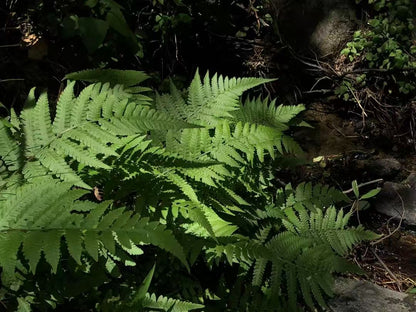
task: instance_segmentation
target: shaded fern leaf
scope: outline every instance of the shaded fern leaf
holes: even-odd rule
[[[102,69],[90,69],[71,73],[66,75],[65,78],[71,80],[78,80],[90,82],[94,83],[98,82],[105,83],[110,83],[113,87],[117,84],[124,85],[128,87],[139,84],[150,77],[143,72],[131,70]]]

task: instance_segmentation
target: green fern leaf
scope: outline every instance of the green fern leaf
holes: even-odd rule
[[[253,272],[253,279],[252,284],[255,286],[261,286],[264,275],[264,274],[268,260],[263,258],[261,258],[256,260]]]
[[[52,272],[56,274],[61,254],[60,253],[60,244],[63,231],[56,230],[58,231],[51,231],[43,233],[42,244],[42,249],[44,253],[45,259],[51,266],[52,268]]]
[[[92,82],[96,82],[109,83],[113,86],[119,84],[127,86],[131,86],[139,84],[150,77],[143,72],[131,70],[102,69],[88,69],[90,70],[85,70],[68,74],[65,77],[65,79],[74,80],[78,80]]]
[[[65,231],[65,237],[68,249],[69,252],[74,260],[79,264],[83,264],[81,263],[82,243],[82,239],[80,231],[75,229],[69,229]]]
[[[26,259],[28,260],[30,268],[33,273],[36,271],[36,267],[40,259],[41,255],[43,238],[43,234],[40,232],[34,232],[26,236],[23,242],[23,255],[24,253]]]
[[[143,300],[142,306],[146,308],[155,309],[172,312],[186,312],[191,311],[196,309],[200,309],[204,308],[204,305],[192,303],[191,302],[181,301],[176,299],[168,298],[161,296],[158,297],[154,294],[146,294],[146,296]]]
[[[53,124],[54,129],[55,133],[62,133],[71,126],[71,111],[74,100],[74,87],[75,83],[68,83],[68,84],[61,94],[57,103],[56,111],[56,115]]]

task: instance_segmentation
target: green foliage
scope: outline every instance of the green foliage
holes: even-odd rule
[[[353,38],[341,52],[351,63],[360,65],[360,67],[370,69],[366,72],[346,78],[335,92],[346,100],[350,99],[352,93],[367,87],[373,88],[373,84],[379,84],[377,76],[385,73],[382,85],[378,85],[378,88],[386,89],[387,95],[413,95],[416,87],[412,80],[416,67],[415,23],[416,11],[414,1],[408,0],[375,0],[363,1],[359,0],[358,2],[368,6],[370,17],[365,28],[355,31]]]
[[[255,234],[253,238],[248,238],[250,231],[236,242],[221,246],[216,246],[208,251],[212,257],[217,258],[224,254],[229,263],[246,263],[246,274],[252,274],[252,286],[257,287],[262,286],[262,291],[269,302],[267,311],[277,311],[282,310],[295,311],[299,309],[299,296],[312,309],[317,305],[326,307],[324,297],[333,295],[334,273],[361,272],[344,258],[356,243],[377,238],[378,236],[360,226],[346,228],[352,212],[337,211],[332,204],[349,201],[342,192],[320,185],[313,186],[309,183],[300,185],[294,190],[289,186],[278,191],[275,204],[268,207],[264,210],[258,209],[256,218],[249,218],[253,223],[251,229]]]
[[[89,53],[95,52],[104,42],[108,32],[110,29],[120,36],[124,38],[126,44],[133,47],[134,51],[140,55],[143,53],[141,43],[139,43],[138,38],[130,28],[123,14],[124,8],[114,0],[89,0],[85,1],[84,5],[89,8],[91,16],[85,17],[80,17],[76,14],[67,16],[62,20],[62,33],[64,37],[69,38],[75,36],[79,36]]]
[[[258,98],[241,101],[243,92],[271,80],[255,78],[231,78],[206,74],[202,80],[197,72],[188,89],[182,92],[172,84],[170,94],[143,95],[148,90],[139,85],[147,76],[140,72],[105,70],[90,70],[68,75],[68,79],[94,82],[78,93],[73,82],[69,82],[51,114],[47,94],[42,94],[36,99],[34,89],[29,95],[26,106],[20,114],[14,112],[0,124],[1,189],[0,214],[0,263],[4,288],[0,297],[9,299],[11,307],[49,309],[76,300],[81,306],[104,311],[154,309],[169,311],[189,311],[211,305],[225,311],[235,307],[239,310],[255,311],[260,301],[263,310],[296,309],[302,306],[325,306],[324,295],[331,295],[332,273],[353,270],[343,257],[360,241],[375,238],[361,227],[346,228],[350,213],[338,212],[332,206],[347,199],[343,193],[329,187],[304,183],[293,189],[290,184],[273,195],[266,190],[273,187],[270,166],[276,160],[289,154],[301,156],[301,149],[286,132],[291,125],[301,125],[296,117],[305,107],[276,105],[275,101]],[[231,278],[236,284],[253,277],[253,284],[242,291],[224,291],[228,286],[226,281],[208,285],[188,275],[195,265],[214,272],[230,266],[237,266],[238,275]],[[61,280],[84,280],[86,289],[71,289]],[[143,272],[156,261],[162,274],[153,268],[145,277]],[[173,294],[172,298],[157,296],[153,292]],[[97,193],[101,187],[105,201]]]

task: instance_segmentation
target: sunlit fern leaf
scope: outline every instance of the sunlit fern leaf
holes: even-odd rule
[[[13,136],[11,129],[12,125],[7,123],[7,121],[2,121],[0,124],[0,157],[4,162],[6,166],[8,171],[12,172],[20,169],[23,165],[23,155],[21,155],[21,150],[17,141]]]
[[[199,202],[198,196],[193,187],[180,175],[172,171],[168,171],[162,175],[165,176],[167,180],[174,184],[175,185],[182,191],[184,195],[192,201],[197,202]]]
[[[71,126],[71,111],[74,104],[74,87],[75,83],[69,83],[60,95],[58,101],[56,108],[56,115],[54,119],[53,126],[55,133],[62,133]]]
[[[62,180],[87,189],[91,189],[91,186],[85,183],[75,171],[67,164],[62,156],[58,155],[53,151],[46,149],[38,153],[37,157],[39,160],[40,164],[49,170],[51,174],[55,175]]]
[[[276,100],[271,101],[266,97],[263,101],[260,97],[253,99],[248,99],[241,105],[240,109],[236,111],[232,114],[236,120],[244,122],[253,123],[275,128],[283,131],[288,129],[287,124],[295,117],[305,110],[304,105],[276,105]]]
[[[33,112],[32,118],[35,126],[33,129],[36,140],[37,147],[43,147],[48,145],[54,137],[52,133],[51,119],[50,115],[48,98],[46,93],[42,93],[37,102],[35,107],[32,112]]]
[[[52,174],[65,181],[71,181],[78,186],[90,188],[73,169],[73,161],[81,165],[99,169],[107,169],[111,168],[103,162],[107,157],[118,156],[114,146],[119,146],[120,141],[119,135],[126,135],[140,133],[144,133],[151,128],[161,127],[165,129],[178,124],[159,113],[146,109],[141,109],[141,112],[147,111],[144,116],[137,108],[139,104],[130,103],[130,97],[121,86],[112,89],[108,85],[95,84],[84,89],[77,98],[74,94],[74,86],[71,82],[63,91],[58,101],[55,119],[51,122],[48,99],[45,92],[36,100],[34,90],[31,91],[28,102],[20,116],[22,127],[18,128],[7,128],[5,119],[1,130],[3,146],[9,145],[12,150],[3,149],[1,156],[7,167],[23,169],[21,153],[30,161],[38,159],[40,164],[46,168]],[[124,115],[129,104],[136,109],[131,111],[128,120]],[[12,138],[16,143],[11,143]]]
[[[172,86],[172,97],[168,99],[167,97],[158,97],[156,106],[160,109],[170,112],[174,112],[174,108],[176,108],[178,117],[183,118],[188,122],[200,125],[214,125],[222,118],[227,118],[231,117],[230,112],[234,111],[238,109],[239,99],[243,92],[254,87],[273,80],[268,79],[254,78],[231,78],[214,75],[211,79],[208,72],[202,82],[198,72],[197,72],[188,89],[187,105],[180,100],[180,96],[176,89]]]
[[[186,229],[186,232],[197,236],[206,238],[211,236],[218,237],[229,237],[239,228],[235,225],[222,219],[214,210],[207,207],[209,209],[204,209],[203,213],[206,219],[207,220],[200,220],[200,222],[181,225]],[[197,204],[193,203],[193,207]],[[205,223],[208,221],[209,225]],[[201,205],[202,210],[203,205]]]
[[[266,241],[265,247],[267,251],[257,255],[254,259],[253,278],[253,284],[261,286],[264,278],[271,292],[269,296],[282,297],[282,290],[286,294],[291,311],[297,310],[300,298],[312,309],[318,306],[325,307],[326,297],[333,295],[334,273],[353,272],[359,272],[358,268],[344,258],[356,243],[374,239],[379,236],[365,229],[361,225],[355,228],[347,226],[351,213],[345,214],[342,210],[337,211],[333,206],[321,209],[318,205],[312,210],[304,205],[305,198],[310,199],[313,195],[322,196],[330,194],[327,198],[317,198],[315,202],[317,205],[321,199],[322,203],[342,201],[345,197],[336,195],[335,190],[323,189],[319,185],[315,194],[312,184],[302,186],[293,191],[290,186],[286,188],[286,195],[292,197],[287,200],[290,205],[286,206],[283,189],[279,193],[282,198],[278,201],[282,206],[273,208],[278,213],[275,217],[282,221],[287,230],[275,235],[269,241],[267,228],[260,228],[256,235],[258,242]],[[272,214],[263,212],[257,215],[263,220],[274,216],[272,206],[268,206]],[[265,267],[268,262],[272,263],[272,268],[270,277],[265,276]],[[285,286],[281,288],[282,281]],[[217,252],[221,251],[216,246]]]
[[[172,209],[177,210],[182,215],[186,218],[188,218],[195,223],[199,225],[207,231],[211,236],[215,238],[215,233],[212,225],[210,221],[207,216],[207,211],[211,209],[211,214],[216,212],[212,212],[212,209],[200,203],[196,202],[187,201],[181,200],[176,200],[172,205]]]
[[[60,244],[61,238],[65,238],[65,242],[70,254],[78,263],[82,263],[81,255],[85,252],[89,253],[93,259],[98,260],[99,250],[107,250],[112,253],[116,252],[113,245],[118,244],[121,248],[132,249],[132,244],[153,244],[170,252],[181,260],[187,267],[187,262],[182,248],[173,235],[165,226],[157,222],[152,222],[145,218],[141,218],[122,208],[108,211],[108,203],[96,204],[89,202],[82,203],[77,199],[86,192],[82,190],[70,190],[72,183],[59,183],[47,177],[37,180],[37,184],[28,184],[8,190],[6,200],[0,202],[0,236],[5,239],[0,241],[1,250],[6,250],[16,255],[21,245],[23,246],[23,255],[28,261],[31,271],[35,273],[37,265],[43,254],[55,273],[60,257]],[[18,259],[12,254],[0,253],[0,264],[8,275],[12,275]],[[15,262],[13,267],[11,261]]]

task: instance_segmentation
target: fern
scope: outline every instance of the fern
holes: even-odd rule
[[[191,311],[196,309],[200,309],[204,307],[203,305],[182,301],[176,299],[168,298],[161,296],[158,297],[154,294],[147,294],[143,301],[143,306],[147,308],[160,310],[172,312],[186,312]]]
[[[280,190],[278,191],[280,194],[285,193],[283,196],[285,197],[285,205],[288,207],[293,206],[297,206],[301,205],[312,211],[317,207],[325,208],[338,203],[346,203],[350,202],[349,198],[343,193],[336,188],[321,184],[313,185],[309,182],[310,183],[302,183],[298,185],[294,190],[290,184],[286,185],[285,190]]]
[[[239,97],[244,91],[265,83],[272,81],[272,79],[248,78],[231,78],[214,75],[211,79],[208,72],[202,82],[198,72],[197,72],[190,85],[187,100],[188,106],[185,112],[185,119],[189,122],[204,125],[214,125],[222,119],[231,117],[231,113],[239,108]],[[174,89],[172,93],[178,93]]]
[[[95,82],[75,93],[75,82],[68,82],[56,105],[56,114],[52,114],[46,92],[36,98],[34,89],[30,92],[25,108],[18,115],[14,112],[0,123],[0,264],[4,281],[17,280],[18,275],[65,274],[71,271],[88,273],[91,267],[99,267],[128,284],[114,289],[119,294],[108,294],[109,298],[125,298],[133,300],[127,308],[144,307],[169,311],[188,311],[202,308],[202,305],[147,293],[151,279],[147,278],[137,292],[135,280],[122,275],[128,271],[122,269],[117,273],[117,266],[132,266],[141,259],[148,261],[156,255],[155,248],[144,246],[151,245],[163,249],[178,259],[189,272],[189,262],[205,266],[211,270],[233,266],[239,270],[237,281],[250,281],[243,290],[234,289],[222,302],[230,301],[228,307],[256,307],[260,310],[298,310],[301,302],[312,308],[317,305],[325,307],[325,297],[332,294],[333,273],[355,270],[344,258],[358,242],[375,238],[374,234],[361,227],[347,227],[351,214],[335,210],[334,204],[350,201],[342,192],[326,186],[303,183],[294,188],[289,184],[272,195],[274,163],[288,154],[302,155],[300,147],[287,133],[291,126],[302,126],[297,117],[304,109],[303,105],[287,106],[277,105],[274,100],[255,98],[240,102],[243,92],[272,80],[255,78],[231,78],[206,74],[202,80],[197,72],[189,88],[182,93],[171,83],[171,94],[156,94],[151,98],[142,93],[149,90],[139,85],[148,77],[140,72],[105,70],[91,70],[67,75],[68,79]],[[214,291],[200,287],[197,291],[191,286],[176,293],[178,298],[212,299],[224,284]],[[43,290],[24,291],[24,295],[14,301],[21,306],[35,304],[35,299]],[[157,277],[162,280],[157,285],[169,284],[179,273]],[[171,257],[158,257],[159,261],[170,267],[175,265]],[[70,264],[63,261],[64,255],[73,259]],[[114,304],[108,299],[109,306],[121,307],[125,304]],[[96,201],[107,200],[100,203],[93,202],[92,185]],[[96,194],[99,185],[105,194]],[[244,298],[231,298],[245,293]]]
[[[101,69],[91,69],[72,73],[65,76],[66,79],[75,80],[79,80],[91,82],[96,82],[109,83],[113,86],[118,85],[116,84],[123,85],[130,87],[131,86],[140,84],[144,81],[149,78],[145,73],[139,71],[129,70],[102,69]]]
[[[20,246],[32,272],[35,272],[42,253],[54,272],[56,272],[60,257],[60,242],[63,237],[70,255],[81,265],[81,254],[86,253],[96,261],[102,252],[116,253],[116,245],[126,250],[131,250],[134,244],[153,244],[169,251],[180,259],[187,267],[187,262],[182,248],[170,231],[166,230],[165,226],[133,214],[123,208],[108,211],[108,203],[95,204],[78,200],[87,191],[79,190],[70,190],[71,184],[51,181],[47,178],[36,179],[37,184],[27,184],[13,190],[13,194],[9,195],[6,201],[0,202],[0,234],[2,238],[0,242],[1,247],[0,262],[4,274],[12,275],[17,261],[17,256]]]
[[[324,212],[320,209],[318,209],[314,212],[308,213],[302,206],[298,206],[296,210],[289,208],[284,210],[288,220],[283,220],[283,224],[287,227],[288,230],[301,236],[310,237],[321,244],[325,244],[341,256],[347,255],[354,245],[364,240],[372,240],[377,238],[377,235],[365,229],[360,225],[356,228],[352,227],[346,228],[351,215],[351,213],[344,214],[343,210],[337,211],[334,207],[330,207]]]
[[[255,286],[268,285],[273,304],[276,304],[275,300],[280,297],[281,305],[287,300],[280,295],[285,288],[290,312],[298,309],[299,296],[312,309],[317,305],[326,307],[325,296],[333,296],[334,273],[358,272],[356,268],[343,258],[350,252],[354,245],[363,241],[375,239],[377,235],[364,229],[361,225],[356,228],[347,226],[351,213],[344,214],[343,210],[337,211],[332,205],[325,208],[325,204],[346,201],[344,194],[334,189],[308,183],[302,183],[294,191],[289,184],[285,189],[278,192],[276,202],[277,207],[270,206],[266,209],[258,212],[258,222],[265,220],[274,225],[281,220],[283,226],[283,230],[277,227],[279,233],[271,235],[272,226],[263,227],[258,231],[255,239],[259,244],[263,242],[266,249],[254,257],[250,258],[250,262],[253,267],[253,278],[251,283]],[[271,263],[271,273],[269,277],[265,275],[267,263]]]

